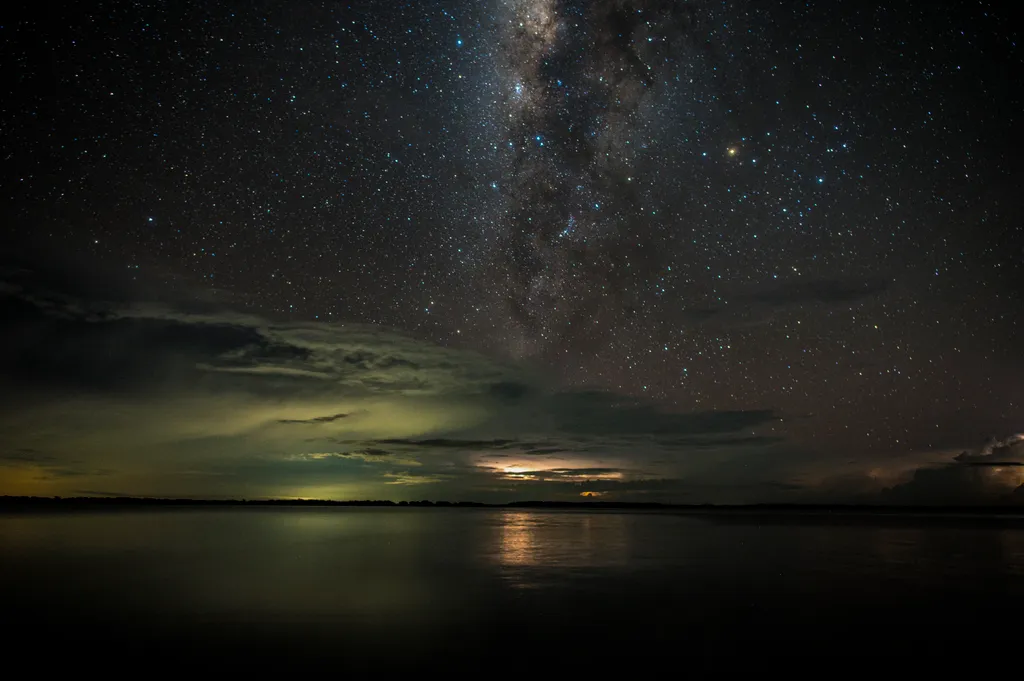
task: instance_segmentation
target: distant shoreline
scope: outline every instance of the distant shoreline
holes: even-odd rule
[[[445,508],[604,510],[662,510],[697,513],[789,513],[895,515],[933,515],[1024,516],[1024,506],[934,506],[839,504],[781,504],[775,503],[736,505],[702,504],[680,504],[649,502],[581,501],[547,501],[533,500],[498,503],[436,501],[344,500],[304,499],[211,499],[132,497],[62,497],[0,496],[0,510],[35,508],[61,509],[181,507],[336,507]]]

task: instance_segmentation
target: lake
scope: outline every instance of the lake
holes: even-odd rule
[[[1015,519],[808,515],[427,508],[285,508],[178,508],[0,513],[0,570],[6,619],[17,624],[5,642],[18,646],[45,642],[75,659],[145,653],[149,660],[201,659],[235,663],[287,659],[298,665],[321,663],[372,670],[480,669],[481,659],[504,670],[541,671],[560,667],[588,675],[670,661],[685,668],[746,666],[770,658],[801,660],[812,658],[938,660],[1003,643],[1017,646],[1024,595],[1024,522]]]

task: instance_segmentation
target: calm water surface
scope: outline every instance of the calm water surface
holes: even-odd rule
[[[947,655],[952,647],[1020,640],[1019,613],[1024,602],[1024,524],[1013,521],[803,517],[728,517],[657,513],[495,510],[486,509],[230,508],[0,514],[0,569],[6,614],[17,622],[21,639],[61,641],[97,653],[97,643],[116,643],[119,650],[256,659],[270,655],[304,661],[330,659],[354,666],[452,667],[484,657],[524,666],[641,664],[666,655],[723,665],[754,655],[849,657]]]

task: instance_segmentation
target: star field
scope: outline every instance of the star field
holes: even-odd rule
[[[649,401],[668,411],[773,409],[781,419],[767,429],[805,449],[889,455],[961,447],[1024,430],[1022,339],[1024,234],[1019,33],[998,3],[738,3],[641,0],[492,0],[477,2],[90,3],[48,16],[17,14],[0,27],[1,56],[9,75],[0,104],[4,235],[10,245],[134,280],[141,289],[210,296],[280,320],[379,325],[429,342],[528,365],[562,388],[602,390]]]

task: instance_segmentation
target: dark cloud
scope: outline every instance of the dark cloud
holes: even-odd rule
[[[101,271],[85,270],[80,261],[73,257],[65,257],[52,251],[42,253],[29,250],[12,251],[4,252],[0,266],[0,279],[4,288],[15,291],[28,291],[37,299],[53,305],[68,305],[72,300],[79,304],[83,301],[98,301],[106,303],[125,303],[131,301],[139,289],[138,282],[124,276],[122,271],[105,270]]]
[[[952,464],[925,466],[914,471],[911,479],[883,490],[878,497],[885,503],[951,505],[999,504],[1014,500],[1012,496],[1022,480],[1020,470],[1024,463],[1024,435],[1019,434],[1000,440],[995,438],[975,451],[965,451],[955,457]]]
[[[371,447],[361,447],[348,451],[339,451],[311,454],[300,458],[311,460],[328,460],[332,458],[359,457],[381,457],[388,456],[391,452],[383,449]]]
[[[44,454],[32,448],[20,448],[10,451],[0,452],[0,462],[25,463],[48,464],[58,461],[57,457],[50,455]]]
[[[501,439],[483,440],[465,440],[445,438],[420,439],[419,440],[405,439],[383,439],[374,442],[383,445],[395,445],[422,448],[463,449],[504,449],[516,442],[512,440]]]
[[[1004,439],[992,439],[978,451],[973,452],[967,449],[953,459],[962,464],[980,466],[1024,466],[1024,435],[1015,435]]]
[[[984,470],[968,466],[946,465],[916,469],[909,481],[884,489],[879,493],[879,500],[883,503],[918,505],[974,505],[995,503],[1001,495],[994,493],[991,479]]]
[[[802,500],[817,503],[875,504],[879,502],[880,484],[878,479],[863,471],[844,472],[828,475],[811,489],[807,493]]]
[[[420,439],[391,438],[365,441],[337,441],[341,444],[387,448],[391,450],[413,451],[420,450],[440,450],[449,451],[470,450],[480,452],[487,452],[497,455],[511,451],[528,454],[539,455],[555,454],[561,452],[578,451],[582,448],[570,441],[551,441],[539,442],[535,440],[507,439],[503,438],[487,439],[432,438]]]
[[[129,314],[110,308],[101,311],[84,309],[68,302],[49,304],[43,298],[7,289],[0,292],[0,303],[8,326],[0,341],[0,377],[37,388],[46,385],[99,391],[130,388],[151,388],[153,384],[197,376],[197,364],[234,368],[287,364],[308,359],[310,350],[267,337],[256,328],[235,323],[156,316],[157,312]]]
[[[606,392],[588,391],[559,393],[553,396],[546,406],[555,422],[557,430],[569,433],[591,435],[641,435],[660,436],[678,434],[733,433],[757,427],[780,420],[772,410],[686,412],[671,412],[662,410],[647,402]]]
[[[688,308],[682,312],[684,319],[690,322],[699,324],[707,321],[722,313],[722,308]]]
[[[530,386],[523,383],[508,381],[502,381],[493,384],[488,387],[488,392],[490,395],[503,400],[514,401],[521,400],[532,392]]]
[[[745,294],[738,297],[739,301],[775,306],[799,305],[809,303],[835,304],[854,302],[862,299],[876,296],[886,291],[889,283],[883,280],[867,280],[863,281],[830,279],[817,280],[795,280],[784,282],[775,287]]]
[[[565,468],[547,469],[542,472],[546,474],[565,477],[594,476],[602,476],[612,474],[622,473],[624,471],[620,468],[598,467],[593,467],[587,468]]]
[[[329,423],[337,421],[343,418],[347,418],[351,414],[343,413],[336,414],[305,419],[279,419],[277,423],[288,424],[308,424]]]
[[[129,497],[135,497],[139,496],[138,494],[121,491],[100,490],[92,489],[73,489],[69,494],[73,496],[85,496],[108,497],[122,498]]]
[[[154,268],[143,270],[131,268],[89,266],[77,251],[65,252],[48,249],[42,252],[30,246],[10,249],[0,255],[0,288],[26,292],[35,300],[50,308],[73,307],[81,311],[94,311],[102,313],[113,308],[122,308],[141,302],[149,305],[160,304],[188,314],[220,313],[226,304],[247,304],[231,291],[210,286],[197,289],[185,283],[187,278],[164,269]]]
[[[638,448],[683,451],[713,449],[770,447],[785,441],[782,436],[735,435],[741,431],[757,428],[780,419],[770,410],[712,412],[665,412],[644,401],[603,392],[568,392],[538,397],[537,401],[526,405],[522,411],[508,410],[498,411],[489,426],[498,430],[507,430],[511,427],[548,432],[557,436],[544,439],[515,437],[504,437],[491,439],[446,437],[416,439],[396,438],[348,442],[354,444],[411,450],[470,450],[482,452],[516,452],[538,456],[572,452],[636,452]]]
[[[784,442],[786,438],[779,436],[743,436],[715,437],[693,436],[659,440],[660,444],[667,446],[706,448],[715,447],[763,447],[775,445]]]
[[[125,391],[153,394],[177,390],[248,393],[268,398],[302,394],[337,395],[340,384],[349,393],[393,393],[405,391],[469,390],[514,400],[527,394],[525,384],[505,379],[509,373],[500,364],[469,353],[448,351],[384,330],[358,326],[338,327],[323,323],[283,324],[222,308],[197,314],[175,307],[93,300],[87,304],[64,292],[44,288],[28,290],[21,282],[0,281],[0,309],[8,331],[0,339],[0,380],[37,393],[111,393]],[[48,282],[49,278],[22,276],[22,280]],[[283,418],[285,422],[306,420]]]
[[[401,367],[413,369],[419,369],[418,365],[410,360],[394,356],[383,356],[376,353],[364,350],[350,354],[341,356],[340,361],[345,365],[356,367],[363,370],[386,369]]]
[[[694,324],[709,324],[740,328],[757,326],[770,322],[776,310],[799,306],[816,305],[827,306],[858,303],[874,298],[886,292],[889,286],[887,281],[879,279],[797,279],[781,282],[775,285],[751,291],[744,291],[724,296],[726,304],[721,306],[692,308],[683,311],[684,318]]]

